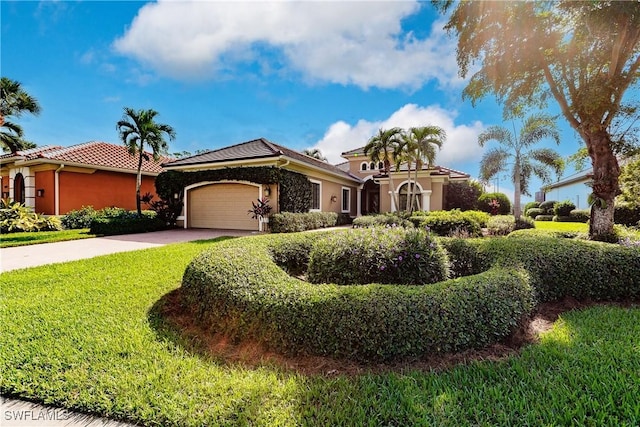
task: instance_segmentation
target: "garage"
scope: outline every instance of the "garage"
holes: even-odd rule
[[[259,198],[259,187],[255,185],[238,183],[213,183],[194,188],[188,191],[188,220],[187,227],[192,228],[208,228],[242,230],[258,230],[259,224],[256,219],[252,219],[248,212],[251,207],[251,202]]]

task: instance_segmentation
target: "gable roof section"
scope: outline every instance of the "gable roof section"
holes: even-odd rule
[[[130,155],[127,148],[123,145],[117,145],[104,142],[93,141],[68,147],[54,146],[46,146],[18,152],[14,154],[9,153],[0,157],[2,163],[14,162],[21,163],[36,163],[40,160],[46,163],[69,163],[73,165],[109,169],[119,169],[125,171],[137,171],[138,157]],[[161,163],[172,159],[163,156],[157,161],[153,160],[152,153],[145,152],[150,160],[143,159],[141,171],[145,173],[158,174],[162,171]]]
[[[191,166],[247,160],[287,157],[291,160],[332,173],[354,181],[361,182],[359,178],[340,168],[323,161],[274,143],[264,138],[257,139],[191,156],[179,159],[163,164],[163,167],[170,169],[177,166]]]

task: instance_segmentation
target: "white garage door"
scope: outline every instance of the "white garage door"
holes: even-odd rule
[[[220,183],[195,188],[188,193],[188,227],[193,228],[209,228],[243,230],[258,230],[259,226],[258,221],[246,212],[252,207],[251,202],[256,201],[259,196],[259,187],[249,185],[232,183]]]

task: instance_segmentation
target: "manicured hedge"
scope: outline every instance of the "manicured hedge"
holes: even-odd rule
[[[296,235],[271,235],[236,239],[222,242],[194,259],[186,269],[182,284],[183,303],[192,309],[197,320],[205,327],[234,341],[246,339],[256,340],[271,349],[289,354],[308,354],[327,355],[365,361],[390,359],[480,348],[506,337],[532,308],[532,294],[527,274],[519,269],[494,269],[477,275],[424,286],[364,285],[354,286],[316,285],[293,278],[275,263],[271,254],[276,241]],[[319,237],[310,232],[305,238],[313,240]]]
[[[411,217],[410,219],[416,227],[423,228],[427,228],[434,233],[443,236],[480,237],[482,234],[481,226],[478,220],[486,222],[487,217],[483,217],[471,211],[462,212],[458,210],[450,211],[435,211],[420,213]]]
[[[270,229],[272,233],[287,233],[318,229],[336,226],[338,222],[338,214],[333,212],[314,212],[296,213],[284,212],[282,213],[274,214],[270,216]]]
[[[181,288],[184,306],[192,310],[196,320],[213,333],[225,336],[233,341],[254,340],[270,349],[288,354],[317,354],[366,361],[387,360],[483,347],[507,336],[536,303],[568,297],[593,300],[640,300],[640,249],[602,243],[547,237],[528,237],[481,239],[441,239],[448,252],[451,270],[456,279],[424,286],[366,285],[342,286],[331,284],[315,285],[290,276],[285,269],[302,275],[315,241],[330,233],[302,233],[298,234],[257,236],[224,241],[195,258],[186,269]]]
[[[374,214],[358,217],[353,220],[353,228],[365,228],[382,226],[397,227],[404,227],[406,228],[413,227],[413,223],[399,213],[385,213],[381,214]]]
[[[142,211],[143,216],[139,217],[135,211],[129,212],[120,208],[106,208],[114,211],[110,213],[107,211],[105,215],[93,218],[90,224],[90,233],[98,235],[115,235],[139,233],[162,230],[168,228],[165,222],[157,218],[155,212],[149,211]]]
[[[332,234],[316,242],[310,254],[308,273],[308,280],[313,283],[334,283],[342,285],[364,284],[373,283],[415,285],[440,282],[448,278],[448,261],[446,253],[440,244],[426,230],[413,228],[405,229],[400,227],[390,228],[377,227],[373,228],[350,230]]]

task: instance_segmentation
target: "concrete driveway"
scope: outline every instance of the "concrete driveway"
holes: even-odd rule
[[[241,236],[257,234],[256,232],[237,230],[194,229],[173,229],[155,232],[103,237],[24,246],[0,249],[0,271],[4,272],[24,268],[89,258],[113,253],[130,251],[161,246],[171,243],[212,239],[222,236]]]

